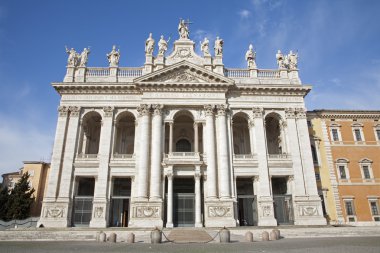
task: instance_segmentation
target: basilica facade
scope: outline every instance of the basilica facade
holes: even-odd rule
[[[321,201],[317,190],[304,103],[304,98],[311,89],[309,85],[303,85],[298,75],[297,55],[291,52],[284,56],[279,50],[276,55],[278,69],[268,70],[257,68],[255,53],[251,45],[246,52],[247,68],[241,69],[225,68],[223,62],[223,40],[217,37],[212,46],[206,37],[201,46],[201,56],[195,52],[195,42],[190,39],[188,24],[182,20],[178,26],[179,38],[174,42],[171,52],[167,52],[168,44],[163,35],[156,45],[151,33],[146,41],[145,50],[145,64],[141,67],[119,67],[120,52],[114,47],[107,57],[110,67],[103,68],[87,67],[87,61],[90,50],[85,48],[81,54],[72,49],[67,49],[68,57],[67,71],[63,81],[52,84],[61,97],[50,173],[39,224],[48,227],[86,226],[93,227],[179,227],[183,226],[198,227],[275,226],[279,224],[316,225],[326,224],[322,211]]]

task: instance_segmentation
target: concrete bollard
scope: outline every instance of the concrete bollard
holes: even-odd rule
[[[109,236],[109,241],[115,243],[116,243],[117,235],[115,233],[111,233]]]
[[[219,234],[220,238],[220,242],[223,243],[229,243],[230,241],[230,231],[226,228],[224,227],[220,232]]]
[[[128,233],[127,236],[127,243],[134,243],[135,241],[135,237],[134,233]]]
[[[162,232],[157,228],[155,228],[155,229],[151,231],[151,243],[154,244],[160,244],[162,241]]]
[[[100,242],[105,242],[106,240],[106,234],[103,232],[102,231],[99,235],[98,240]]]
[[[277,240],[279,240],[281,238],[280,231],[279,229],[274,229],[274,231],[275,231],[277,236]]]
[[[253,242],[253,233],[248,231],[249,232],[246,232],[245,236],[245,240],[248,242]]]
[[[269,241],[269,233],[265,231],[263,231],[262,234],[262,241]]]
[[[276,234],[275,230],[272,230],[270,233],[270,240],[277,240],[277,232]]]

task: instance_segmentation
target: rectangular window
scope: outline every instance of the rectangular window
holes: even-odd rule
[[[377,140],[379,140],[380,142],[380,129],[376,129]]]
[[[312,127],[312,125],[310,120],[308,120],[307,123],[308,127]]]
[[[354,130],[355,136],[356,141],[362,141],[361,133],[359,129],[356,129]]]
[[[319,173],[315,173],[316,180],[319,181],[320,181],[320,174]]]
[[[345,201],[346,215],[349,216],[354,216],[355,214],[354,206],[353,204],[353,200],[347,200]]]
[[[369,167],[367,165],[363,165],[365,166],[362,166],[364,179],[371,179],[371,176],[369,171]]]
[[[378,204],[377,206],[377,201],[370,201],[371,212],[373,216],[378,215],[379,215]]]
[[[332,129],[333,141],[339,141],[339,139],[338,130],[336,129]]]
[[[339,166],[339,171],[341,180],[342,179],[347,179],[345,168],[345,166]]]

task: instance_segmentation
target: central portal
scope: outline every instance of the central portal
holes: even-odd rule
[[[176,178],[173,183],[173,225],[176,227],[193,227],[195,224],[195,195],[194,178]]]

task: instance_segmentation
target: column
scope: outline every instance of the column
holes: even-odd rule
[[[59,106],[58,110],[59,114],[57,124],[55,136],[54,146],[51,161],[51,166],[47,190],[44,200],[44,202],[49,201],[54,201],[57,196],[57,191],[59,182],[58,181],[61,168],[61,162],[66,136],[66,131],[68,119],[68,107],[64,106]]]
[[[254,136],[254,122],[253,120],[249,120],[248,122],[249,134],[250,144],[250,148],[251,154],[254,154],[255,153],[254,142],[255,137]]]
[[[201,190],[200,183],[201,173],[199,172],[200,168],[198,165],[194,176],[195,180],[195,227],[202,227],[201,214]]]
[[[135,130],[134,145],[134,149],[133,153],[135,157],[136,156],[136,152],[139,146],[139,133],[138,122],[136,118],[135,120]]]
[[[217,145],[218,153],[217,151],[218,163],[218,169],[219,197],[222,199],[227,199],[231,198],[230,175],[230,167],[228,150],[229,150],[227,142],[227,133],[226,110],[226,106],[222,104],[223,105],[217,105],[217,118],[216,120],[218,132],[217,133]]]
[[[214,105],[205,105],[206,123],[206,138],[205,142],[206,150],[205,148],[207,159],[207,179],[208,199],[217,199],[216,186],[216,171],[215,148],[215,139],[214,116]]]
[[[257,148],[256,148],[259,170],[259,174],[256,180],[257,197],[258,209],[258,226],[277,226],[277,223],[274,217],[273,203],[273,199],[271,195],[271,187],[269,175],[267,155],[267,147],[263,115],[263,108],[259,107],[255,107],[253,110],[253,120],[255,131],[256,142]]]
[[[300,154],[300,148],[298,139],[297,128],[295,118],[295,111],[292,107],[285,110],[286,120],[286,126],[289,139],[289,145],[290,149],[289,151],[291,155],[293,164],[295,188],[293,194],[296,195],[306,195],[302,162]],[[310,146],[307,148],[310,149]]]
[[[172,172],[168,172],[167,176],[168,182],[168,190],[167,209],[167,220],[166,227],[173,227],[173,174]]]
[[[156,105],[152,105],[153,111],[152,125],[151,160],[151,166],[150,189],[150,200],[162,200],[161,191],[161,172],[162,138],[162,110],[163,106],[158,104],[154,104]]]
[[[107,211],[108,207],[107,192],[108,192],[109,164],[111,151],[112,139],[113,117],[114,107],[107,106],[103,108],[102,126],[99,144],[99,151],[98,155],[99,163],[98,173],[95,186],[93,205],[93,213],[96,214],[92,218],[90,223],[90,227],[107,227],[107,217],[108,219]]]
[[[194,122],[194,126],[193,124],[194,130],[194,152],[198,153],[199,151],[199,144],[198,129],[198,122]]]
[[[69,108],[70,114],[70,118],[68,126],[65,147],[64,156],[61,175],[61,180],[59,184],[60,187],[58,201],[69,202],[71,195],[72,185],[73,165],[75,152],[75,148],[77,139],[77,135],[79,123],[79,117],[80,107],[70,106]]]
[[[170,155],[173,151],[173,122],[169,122],[169,153]]]
[[[150,131],[149,133],[150,127],[149,123],[150,117],[150,106],[146,104],[142,104],[136,108],[140,115],[139,124],[140,128],[139,135],[139,147],[138,158],[139,160],[138,165],[137,178],[138,178],[137,182],[138,186],[137,191],[137,197],[141,199],[147,199],[148,195],[148,177],[149,155],[149,141]]]

